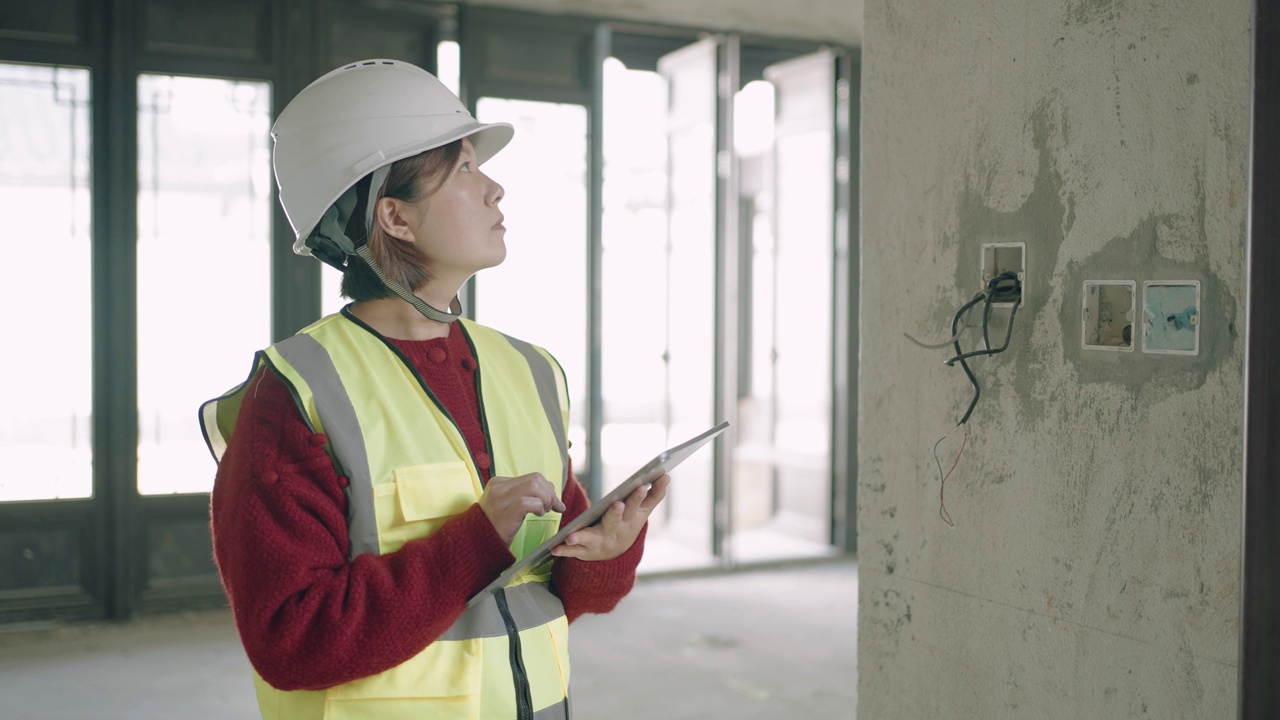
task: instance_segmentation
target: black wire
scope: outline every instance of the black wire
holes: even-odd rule
[[[985,304],[983,322],[983,332],[985,349],[973,351],[968,353],[959,353],[944,363],[950,366],[963,359],[986,355],[993,355],[1007,350],[1011,336],[1013,322],[1021,303],[1021,284],[1013,273],[1007,271],[989,282],[987,291],[984,295]],[[1000,298],[1011,296],[1015,298],[1006,332],[1006,337],[1002,346],[994,349],[990,347],[989,334],[990,312],[993,302]],[[1005,280],[1012,281],[1010,285],[1001,288],[1000,283]]]
[[[985,297],[982,326],[982,331],[984,347],[984,351],[991,351],[991,346],[989,336],[989,329],[991,308],[993,303],[993,294],[989,284]]]
[[[995,300],[1006,300],[1012,297],[1020,303],[1021,295],[1021,282],[1013,271],[1007,271],[998,275],[988,283],[988,289],[994,292],[996,296]]]
[[[1003,345],[997,348],[986,350],[978,350],[953,357],[944,363],[949,366],[961,361],[975,357],[999,354],[1007,349],[1009,345],[1011,337],[1013,321],[1020,303],[1014,305],[1010,313],[1009,323]]]
[[[981,388],[975,376],[969,367],[963,355],[958,336],[958,327],[961,317],[976,304],[986,299],[986,293],[980,293],[959,309],[953,318],[951,330],[952,334],[955,338],[954,345],[960,363],[974,389],[974,396],[967,410],[957,425],[964,425],[967,421],[975,408],[981,393]]]
[[[989,281],[985,292],[980,293],[959,309],[953,318],[952,331],[956,355],[944,363],[949,366],[959,363],[974,388],[974,395],[966,411],[957,425],[961,426],[967,423],[981,395],[981,387],[976,377],[967,363],[967,359],[980,356],[997,354],[1006,351],[1010,343],[1014,319],[1021,304],[1021,283],[1013,272],[1004,272]],[[982,327],[983,331],[984,349],[965,353],[961,348],[957,331],[960,319],[979,302],[984,302]],[[1010,297],[1014,299],[1004,342],[1002,346],[994,349],[990,347],[989,334],[990,315],[992,304],[996,300]]]

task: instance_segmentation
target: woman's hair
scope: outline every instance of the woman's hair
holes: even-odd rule
[[[415,203],[438,190],[461,155],[463,141],[459,140],[392,163],[383,188],[374,202],[384,197]],[[430,281],[430,277],[424,267],[426,258],[414,246],[387,235],[378,221],[375,213],[368,239],[368,246],[374,261],[389,280],[396,282],[412,293]],[[350,256],[342,280],[340,290],[342,295],[354,301],[365,301],[395,296],[359,256]],[[363,223],[364,212],[355,212],[353,221]]]

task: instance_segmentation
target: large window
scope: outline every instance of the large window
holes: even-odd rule
[[[584,467],[585,429],[583,407],[586,397],[586,317],[581,305],[586,294],[587,174],[587,112],[582,106],[481,97],[476,111],[480,122],[509,122],[518,129],[512,142],[484,166],[484,171],[505,188],[501,208],[505,216],[507,257],[500,266],[482,271],[476,278],[476,317],[479,322],[546,348],[564,367],[571,401],[570,454],[578,471]]]
[[[24,306],[5,314],[9,328],[2,365],[7,380],[0,415],[0,501],[90,497],[92,493],[91,420],[91,283],[89,94],[90,72],[84,69],[0,63],[0,203],[6,227],[0,244],[9,265],[5,275],[6,295]]]
[[[742,302],[744,339],[739,366],[739,429],[733,480],[733,551],[737,562],[761,561],[828,553],[832,518],[830,473],[833,238],[833,61],[824,53],[789,60],[767,68],[765,78],[748,83],[735,97],[735,148],[741,159],[742,271],[750,291]]]
[[[722,65],[735,55],[732,46],[707,39],[662,54],[653,67],[631,46],[634,69],[613,58],[604,64],[604,157],[601,368],[604,414],[601,438],[605,488],[614,486],[658,446],[684,439],[712,425],[713,413],[730,412],[736,441],[723,468],[713,468],[713,453],[700,453],[676,470],[670,498],[653,517],[642,571],[765,561],[830,554],[833,516],[831,463],[834,240],[834,60],[828,52],[792,57],[785,52],[756,50],[748,63],[755,77],[734,94],[732,109],[716,104]],[[735,322],[736,347],[716,347],[717,331]],[[738,288],[730,311],[717,305],[716,291],[726,285]],[[737,395],[726,399],[732,410],[716,406],[716,389]],[[733,373],[737,386],[723,387],[721,373]],[[719,195],[728,187],[738,192],[730,201]],[[723,147],[725,131],[732,131],[731,150]]]
[[[601,344],[604,415],[601,435],[602,487],[615,487],[666,443],[666,333],[668,192],[666,118],[667,81],[654,71],[631,70],[612,57],[604,65],[604,159],[602,293],[604,310]]]
[[[198,405],[243,380],[251,366],[253,353],[270,343],[270,186],[272,181],[269,155],[270,89],[267,83],[145,74],[138,79],[138,407],[139,415],[138,490],[144,494],[207,492],[212,485],[214,469],[195,418]]]

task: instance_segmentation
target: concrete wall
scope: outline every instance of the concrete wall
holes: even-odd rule
[[[630,20],[719,31],[729,31],[824,41],[845,45],[860,44],[862,32],[863,0],[801,0],[790,2],[775,0],[594,0],[470,0],[470,4],[518,8],[547,13],[559,13]]]
[[[1242,391],[1251,14],[1249,0],[950,0],[867,0],[862,108],[862,307],[859,418],[859,718],[1230,718],[1235,716],[1242,458]],[[945,489],[954,529],[939,518],[939,476],[930,449],[941,436],[944,468],[958,448],[956,424],[972,393],[959,367],[943,367],[946,350],[925,351],[904,340],[903,331],[935,341],[946,338],[952,312],[979,289],[979,243],[1020,240],[1028,245],[1028,295],[1007,354],[972,362],[983,388],[964,455]],[[1201,352],[1196,358],[1081,350],[1081,283],[1088,279],[1197,279],[1203,284]]]

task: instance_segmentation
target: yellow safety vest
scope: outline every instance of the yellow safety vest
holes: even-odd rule
[[[348,477],[350,555],[392,553],[409,540],[426,536],[477,501],[483,491],[474,460],[456,424],[398,348],[344,309],[257,354],[254,373],[266,364],[288,385],[312,431],[328,435],[327,449],[340,472]],[[560,600],[549,590],[550,563],[527,571],[462,614],[448,631],[415,657],[390,670],[321,691],[280,691],[254,673],[259,703],[265,720],[395,718],[445,720],[563,720],[569,718],[568,626]],[[488,441],[492,475],[512,477],[539,471],[561,492],[567,476],[568,399],[562,369],[546,351],[464,319],[458,322],[476,355],[481,421]],[[206,442],[217,460],[225,452],[248,381],[200,408]],[[519,559],[558,532],[560,514],[550,513],[542,517],[528,516],[510,547]]]

